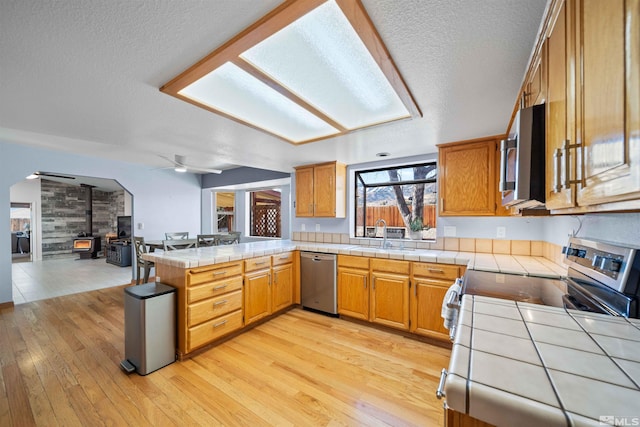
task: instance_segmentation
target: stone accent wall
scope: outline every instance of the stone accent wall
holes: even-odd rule
[[[77,185],[68,184],[41,179],[42,229],[42,249],[43,259],[71,255],[73,238],[81,232],[86,231],[85,205],[86,201],[86,189]],[[116,232],[117,216],[124,215],[124,190],[109,192],[101,191],[94,188],[92,209],[93,215],[93,235],[101,237],[102,249],[106,243],[105,233]]]

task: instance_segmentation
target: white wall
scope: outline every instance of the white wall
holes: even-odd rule
[[[134,235],[152,239],[162,239],[166,231],[186,231],[194,235],[200,233],[201,191],[201,181],[199,175],[189,174],[177,174],[170,170],[157,170],[137,164],[114,161],[7,143],[0,140],[0,303],[12,300],[10,237],[10,187],[15,184],[24,180],[26,176],[36,171],[56,172],[81,176],[87,176],[117,180],[133,196],[132,217]],[[143,229],[138,229],[139,222],[145,225]]]

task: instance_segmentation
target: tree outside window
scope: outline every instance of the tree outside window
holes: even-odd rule
[[[379,169],[356,172],[356,213],[355,236],[360,237],[367,237],[378,238],[382,237],[382,230],[375,227],[376,220],[382,219],[386,222],[388,238],[395,238],[421,240],[435,240],[437,187],[437,168],[435,162],[422,164]]]

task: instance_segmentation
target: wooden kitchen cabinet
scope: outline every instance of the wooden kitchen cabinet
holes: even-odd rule
[[[554,0],[545,19],[543,37],[537,44],[546,48],[547,61],[546,204],[552,213],[583,213],[640,209],[640,0]]]
[[[323,217],[346,218],[346,165],[336,162],[295,167],[296,181],[296,217]]]
[[[608,0],[577,0],[578,33],[576,50],[579,54],[578,66],[581,71],[577,93],[578,118],[582,147],[582,182],[576,194],[578,206],[588,206],[640,198],[640,135],[638,131],[638,79],[639,55],[638,28],[640,21],[638,1]]]
[[[545,103],[547,95],[547,70],[546,49],[546,45],[543,45],[540,54],[534,60],[534,70],[530,78],[525,84],[524,99],[524,108]]]
[[[573,59],[573,43],[572,30],[575,25],[574,14],[575,4],[573,0],[566,1],[562,0],[558,4],[551,21],[550,33],[546,41],[547,66],[548,76],[547,80],[546,127],[546,208],[550,210],[563,209],[575,206],[575,183],[562,184],[562,178],[569,176],[572,181],[576,178],[568,173],[575,170],[575,156],[571,157],[569,168],[561,155],[565,144],[575,144],[575,63]]]
[[[387,326],[409,331],[409,282],[410,264],[408,261],[402,261],[382,259],[371,259],[370,263],[371,267],[370,321]]]
[[[212,342],[241,328],[243,303],[242,292],[242,266],[240,262],[235,262],[211,266],[189,269],[186,273],[185,286],[178,287],[178,355],[183,355]],[[171,279],[169,274],[165,279]],[[180,303],[186,299],[186,304]]]
[[[271,257],[265,256],[246,260],[245,261],[244,290],[244,324],[248,325],[271,314]]]
[[[293,267],[291,263],[282,265],[274,266],[272,272],[271,305],[271,311],[276,312],[282,309],[290,306],[293,302]]]
[[[411,312],[410,318],[411,322],[410,332],[444,341],[449,341],[449,331],[444,328],[441,313],[442,302],[449,287],[454,283],[456,278],[461,277],[465,268],[457,265],[412,262],[412,284],[410,308]]]
[[[500,201],[498,186],[497,163],[499,159],[498,143],[501,137],[486,138],[439,145],[439,174],[438,178],[439,186],[440,202],[438,207],[440,216],[493,216],[497,214],[507,214],[508,210],[498,209],[497,205]]]
[[[363,320],[369,320],[369,296],[370,292],[369,287],[369,258],[365,257],[345,255],[338,255],[337,280],[338,313],[347,316]]]

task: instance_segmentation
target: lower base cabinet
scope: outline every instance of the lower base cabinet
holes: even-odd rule
[[[267,316],[271,313],[271,280],[270,259],[266,269],[255,271],[250,271],[256,264],[251,260],[247,260],[245,264],[244,289],[244,324],[248,325]],[[259,261],[258,264],[263,264],[263,261]]]
[[[337,284],[337,293],[338,313],[343,315],[362,320],[369,321],[369,297],[370,293],[369,286],[370,282],[369,277],[369,259],[365,257],[361,257],[345,255],[338,255]]]
[[[298,256],[296,251],[268,256],[258,257],[245,260],[194,268],[180,268],[156,262],[157,275],[161,277],[163,282],[177,289],[177,357],[182,359],[192,352],[208,345],[278,311],[283,310],[292,305],[299,285],[297,275]]]
[[[405,330],[409,330],[409,277],[406,276],[388,273],[372,272],[371,277],[371,320],[372,322],[399,329]]]
[[[465,266],[412,262],[411,325],[410,332],[441,340],[449,340],[449,331],[444,328],[441,313],[442,303],[449,287],[455,282],[456,278],[461,277],[464,272]]]

